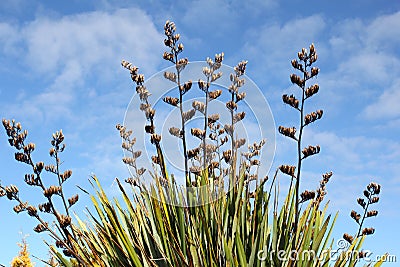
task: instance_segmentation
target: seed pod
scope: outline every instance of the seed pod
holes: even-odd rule
[[[69,207],[73,206],[79,199],[79,195],[77,194],[68,199]]]
[[[299,100],[294,97],[296,96],[292,95],[288,96],[287,94],[284,94],[282,97],[284,103],[285,103],[293,107],[294,108],[298,109],[299,104]]]
[[[351,244],[352,244],[353,240],[354,240],[353,236],[350,235],[346,233],[343,235],[343,239],[344,239]]]
[[[151,142],[152,144],[156,144],[160,142],[161,140],[161,136],[157,134],[152,134],[151,137]]]
[[[205,110],[205,104],[203,102],[197,101],[193,101],[192,103],[192,107],[196,110],[204,114]]]
[[[182,115],[184,122],[186,122],[193,118],[195,114],[195,109],[192,109],[188,111],[183,113]]]
[[[319,85],[317,84],[315,84],[311,86],[306,89],[305,93],[307,98],[310,97],[315,94],[319,91]]]
[[[50,203],[48,202],[40,204],[39,205],[38,207],[41,212],[51,213],[52,212],[52,208]]]
[[[164,72],[164,77],[172,82],[176,83],[176,78],[177,78],[176,74],[172,72],[166,72],[168,71]]]
[[[59,221],[60,225],[61,228],[65,228],[69,226],[71,223],[71,217],[66,215],[62,215],[64,214],[60,215]]]
[[[371,217],[376,216],[378,215],[378,211],[376,210],[372,210],[367,212],[367,217]]]
[[[47,223],[43,224],[41,224],[41,223],[37,225],[33,230],[38,233],[40,233],[46,231],[48,227],[48,224]]]
[[[215,99],[219,97],[220,95],[221,97],[222,91],[223,90],[217,90],[213,91],[208,93],[208,94],[211,99]]]
[[[371,227],[372,228],[364,228],[362,231],[362,235],[370,235],[374,233],[375,229]]]
[[[50,188],[45,189],[43,193],[45,197],[50,197],[55,194],[60,194],[62,190],[60,186],[55,186],[53,185],[49,187]]]
[[[155,130],[155,127],[152,125],[145,125],[145,132],[149,134],[154,134]]]
[[[301,200],[301,202],[304,202],[315,198],[315,193],[314,191],[310,191],[306,190],[300,194]]]
[[[164,102],[173,106],[178,106],[179,102],[179,99],[177,98],[172,97],[168,96],[166,97],[164,97],[163,100]]]
[[[234,115],[233,122],[234,124],[244,119],[245,115],[246,115],[244,111],[242,112],[240,112]]]
[[[350,214],[351,217],[358,223],[361,217],[362,216],[355,211],[353,209]]]
[[[366,204],[363,198],[359,198],[358,197],[357,202],[361,207],[365,208]]]
[[[231,159],[231,150],[228,150],[223,152],[223,157],[226,163],[230,163]]]
[[[198,128],[192,128],[191,130],[191,134],[196,137],[202,140],[205,138],[205,131]]]
[[[281,134],[291,138],[295,140],[297,140],[296,136],[295,138],[296,129],[295,127],[289,128],[283,126],[279,126],[278,129],[279,133],[281,133]]]
[[[174,136],[180,138],[184,137],[183,136],[182,131],[178,128],[174,127],[170,127],[172,128],[169,128],[169,133]]]
[[[287,165],[281,165],[279,168],[281,172],[290,176],[295,177],[294,173],[296,168],[295,166]]]
[[[231,111],[233,111],[237,109],[237,104],[235,102],[231,101],[230,101],[226,103],[226,107]]]

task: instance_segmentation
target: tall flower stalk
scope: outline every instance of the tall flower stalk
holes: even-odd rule
[[[320,152],[320,145],[310,146],[303,148],[303,133],[306,126],[322,117],[323,112],[322,110],[318,110],[305,115],[305,104],[306,100],[318,92],[319,88],[318,83],[307,87],[307,82],[318,75],[320,69],[312,66],[318,59],[314,44],[311,44],[308,52],[304,47],[298,54],[298,60],[294,59],[291,63],[293,68],[299,71],[302,75],[292,74],[290,76],[291,82],[297,86],[301,90],[300,95],[300,99],[298,99],[293,95],[284,94],[282,97],[283,102],[299,112],[299,132],[296,137],[296,128],[294,127],[288,128],[281,125],[278,129],[280,133],[296,141],[297,145],[297,166],[282,165],[280,168],[282,172],[291,176],[294,181],[295,193],[295,207],[294,236],[292,245],[292,249],[295,249],[299,219],[299,207],[301,202],[300,187],[302,162],[306,158]],[[316,194],[308,192],[303,194],[303,199],[307,198],[309,199]]]

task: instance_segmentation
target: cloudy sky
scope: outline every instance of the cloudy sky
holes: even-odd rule
[[[147,78],[170,65],[162,59],[163,47],[163,24],[168,19],[175,21],[185,47],[185,55],[191,61],[198,61],[223,51],[225,55],[225,63],[232,66],[242,59],[249,60],[247,74],[260,89],[267,100],[274,116],[276,125],[292,126],[296,119],[295,111],[281,102],[282,93],[299,93],[290,83],[289,75],[292,71],[290,63],[300,49],[314,43],[319,55],[317,65],[322,71],[317,79],[321,92],[308,102],[307,110],[324,109],[324,119],[306,129],[306,142],[322,146],[320,155],[307,161],[304,167],[304,189],[316,189],[321,174],[331,170],[335,173],[328,187],[331,212],[341,211],[334,233],[336,241],[344,232],[355,233],[357,226],[348,215],[357,206],[356,199],[371,180],[383,185],[378,217],[367,220],[365,225],[376,227],[376,233],[366,241],[365,248],[371,250],[374,256],[387,252],[400,258],[398,222],[400,215],[398,198],[400,194],[399,172],[400,146],[400,30],[400,2],[364,0],[346,1],[281,1],[277,0],[223,1],[174,1],[174,5],[163,1],[83,1],[44,1],[2,0],[0,6],[0,117],[10,119],[14,118],[29,130],[29,140],[36,143],[35,159],[49,161],[47,155],[51,134],[61,128],[66,136],[67,149],[63,156],[63,167],[72,169],[74,173],[67,188],[74,192],[76,184],[88,188],[87,178],[93,173],[99,176],[104,186],[113,193],[112,180],[116,177],[125,178],[129,173],[120,161],[122,155],[119,136],[115,129],[115,124],[123,121],[126,109],[134,92],[128,73],[120,65],[121,58],[135,63]],[[0,199],[0,262],[7,265],[18,252],[17,242],[27,233],[32,254],[47,259],[47,251],[42,244],[43,236],[36,235],[31,229],[37,224],[25,214],[16,215],[12,211],[13,203]],[[34,193],[23,184],[23,176],[29,169],[13,161],[13,150],[8,145],[4,131],[0,132],[0,179],[3,184],[17,184],[20,188],[22,197],[39,204],[38,192]],[[284,163],[293,163],[294,143],[277,135],[274,168]],[[84,201],[75,208],[81,211],[88,202]],[[281,176],[280,183],[287,183],[287,177]]]

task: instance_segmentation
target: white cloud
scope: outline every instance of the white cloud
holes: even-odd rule
[[[400,118],[400,107],[399,103],[400,97],[400,80],[398,79],[393,82],[391,87],[387,89],[378,97],[376,101],[369,105],[365,108],[364,113],[365,117],[372,119],[385,119]]]

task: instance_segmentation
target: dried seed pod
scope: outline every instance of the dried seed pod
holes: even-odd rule
[[[191,134],[196,137],[202,140],[205,138],[205,131],[198,128],[192,128],[191,130]]]
[[[361,219],[361,215],[356,212],[357,211],[352,210],[350,214],[351,218],[353,218],[358,224],[360,219]]]
[[[240,112],[234,115],[233,120],[233,122],[234,124],[244,119],[245,115],[246,115],[244,111],[242,112]]]
[[[182,95],[189,91],[191,89],[192,85],[192,81],[190,80],[187,82],[183,84],[185,85],[181,86],[180,85],[180,90],[182,94]]]
[[[154,134],[155,132],[155,127],[152,125],[145,125],[145,132],[149,134]]]
[[[59,195],[60,193],[61,195],[62,189],[60,186],[55,186],[53,185],[43,191],[44,196],[46,197],[50,197],[55,194]]]
[[[374,197],[371,199],[371,203],[377,203],[379,201],[379,197]]]
[[[307,98],[310,97],[315,94],[319,91],[319,85],[317,84],[315,84],[309,87],[305,90],[305,94]]]
[[[245,74],[246,66],[247,65],[248,61],[242,61],[238,63],[234,68],[234,70],[237,76],[241,76]]]
[[[282,97],[284,103],[285,103],[297,109],[298,109],[299,104],[299,100],[294,97],[296,96],[292,95],[288,96],[287,94],[284,94]]]
[[[321,118],[323,114],[323,110],[319,110],[315,112],[311,112],[311,113],[306,115],[304,118],[304,124],[307,125],[319,119],[321,119]]]
[[[203,115],[205,111],[205,104],[203,102],[197,101],[193,101],[192,103],[192,107],[196,110],[202,113]]]
[[[224,126],[224,130],[226,131],[228,135],[233,136],[234,128],[234,126],[232,125],[225,124]]]
[[[28,185],[33,186],[38,186],[39,184],[39,179],[35,179],[35,175],[33,174],[25,174],[24,180]]]
[[[163,55],[163,59],[169,61],[173,63],[175,63],[174,60],[174,55],[172,53],[164,52]]]
[[[365,208],[366,204],[363,198],[359,198],[358,197],[357,202],[362,208]]]
[[[381,187],[380,184],[374,183],[376,182],[371,182],[367,187],[368,191],[369,191],[373,194],[379,194],[380,192]]]
[[[242,138],[235,141],[235,148],[239,148],[245,144],[246,143],[246,139]]]
[[[190,168],[190,172],[191,172],[196,175],[200,175],[201,171],[201,167],[197,166],[191,166]]]
[[[213,124],[217,121],[219,120],[220,116],[219,114],[213,114],[209,116],[208,117],[208,124],[209,126]]]
[[[256,159],[254,159],[250,161],[250,164],[253,165],[260,165],[260,161]]]
[[[217,98],[220,96],[221,96],[222,92],[222,90],[217,90],[213,91],[208,93],[208,94],[211,100],[212,98],[212,100]]]
[[[169,104],[173,106],[178,106],[179,102],[179,99],[178,98],[170,97],[171,96],[167,96],[163,98],[163,100],[164,102]]]
[[[178,128],[174,127],[170,127],[172,128],[169,128],[169,133],[174,136],[180,138],[184,137],[183,136],[182,131]]]
[[[290,176],[295,177],[294,173],[296,168],[295,166],[287,165],[281,165],[279,168],[281,172]]]
[[[372,228],[364,228],[362,231],[362,235],[370,235],[374,233],[375,231],[375,229],[371,227]]]
[[[27,209],[28,215],[32,217],[36,217],[37,215],[37,211],[36,207],[32,206],[29,206],[25,209]]]
[[[133,186],[137,186],[138,184],[136,179],[131,177],[126,179],[125,178],[125,182]]]
[[[237,105],[234,101],[230,101],[226,103],[226,107],[231,111],[233,111],[237,109]]]
[[[69,207],[73,206],[79,199],[79,195],[77,194],[68,199]]]
[[[353,240],[354,240],[353,236],[350,235],[346,233],[343,235],[343,239],[345,239],[348,243],[352,244]]]
[[[152,134],[151,137],[151,142],[152,144],[156,144],[160,142],[161,140],[161,136],[157,134]]]
[[[378,215],[378,211],[376,210],[372,210],[367,212],[367,217],[371,217],[376,216]]]
[[[61,181],[64,182],[69,178],[72,176],[72,170],[67,170],[62,174],[60,174]]]
[[[164,78],[165,78],[169,80],[172,82],[176,83],[177,79],[177,78],[176,74],[172,72],[166,72],[168,71],[164,72]]]
[[[217,72],[219,73],[213,73],[211,77],[211,82],[213,82],[220,78],[221,76],[222,78],[222,72]]]
[[[223,151],[223,157],[226,163],[230,163],[231,159],[231,154],[232,154],[231,150],[226,150],[228,151]]]
[[[290,77],[292,83],[298,85],[299,87],[303,87],[305,83],[305,81],[299,77],[299,76],[295,74],[291,74]]]
[[[154,155],[155,156],[151,156],[153,157],[151,158],[153,163],[159,165],[160,165],[160,162],[159,157]]]
[[[198,146],[197,148],[190,150],[187,151],[187,155],[189,159],[190,159],[198,155],[200,151],[200,149]]]
[[[28,206],[28,202],[23,202],[25,203],[20,203],[17,205],[13,207],[14,212],[18,213],[17,214],[23,211],[25,211],[27,206]]]
[[[315,191],[310,191],[306,190],[300,194],[301,200],[301,202],[304,202],[315,198]]]
[[[314,66],[311,70],[311,77],[318,75],[319,71],[319,68],[315,67]]]
[[[29,163],[29,157],[25,154],[20,152],[16,152],[15,155],[15,160],[20,161],[18,162]]]
[[[182,116],[184,120],[184,122],[186,122],[190,120],[194,117],[196,110],[194,109],[192,109],[188,111],[183,113]]]
[[[52,211],[52,207],[50,203],[48,202],[40,204],[39,205],[38,207],[41,212],[51,213]]]
[[[71,217],[66,215],[61,214],[59,220],[60,226],[61,228],[65,228],[69,226],[71,223]]]
[[[39,224],[33,229],[35,232],[40,233],[46,231],[48,229],[48,225],[47,223],[43,224],[39,223],[41,224]]]
[[[235,102],[237,103],[242,100],[246,97],[246,92],[242,92],[240,93],[234,95],[236,95],[236,99]]]
[[[295,140],[297,140],[296,136],[295,138],[296,128],[294,127],[288,128],[283,126],[279,126],[278,129],[279,133],[280,133],[285,136],[289,137]]]
[[[315,146],[311,146],[311,145],[307,147],[302,150],[303,158],[306,158],[312,155],[318,154],[320,151],[320,147],[319,145]]]

